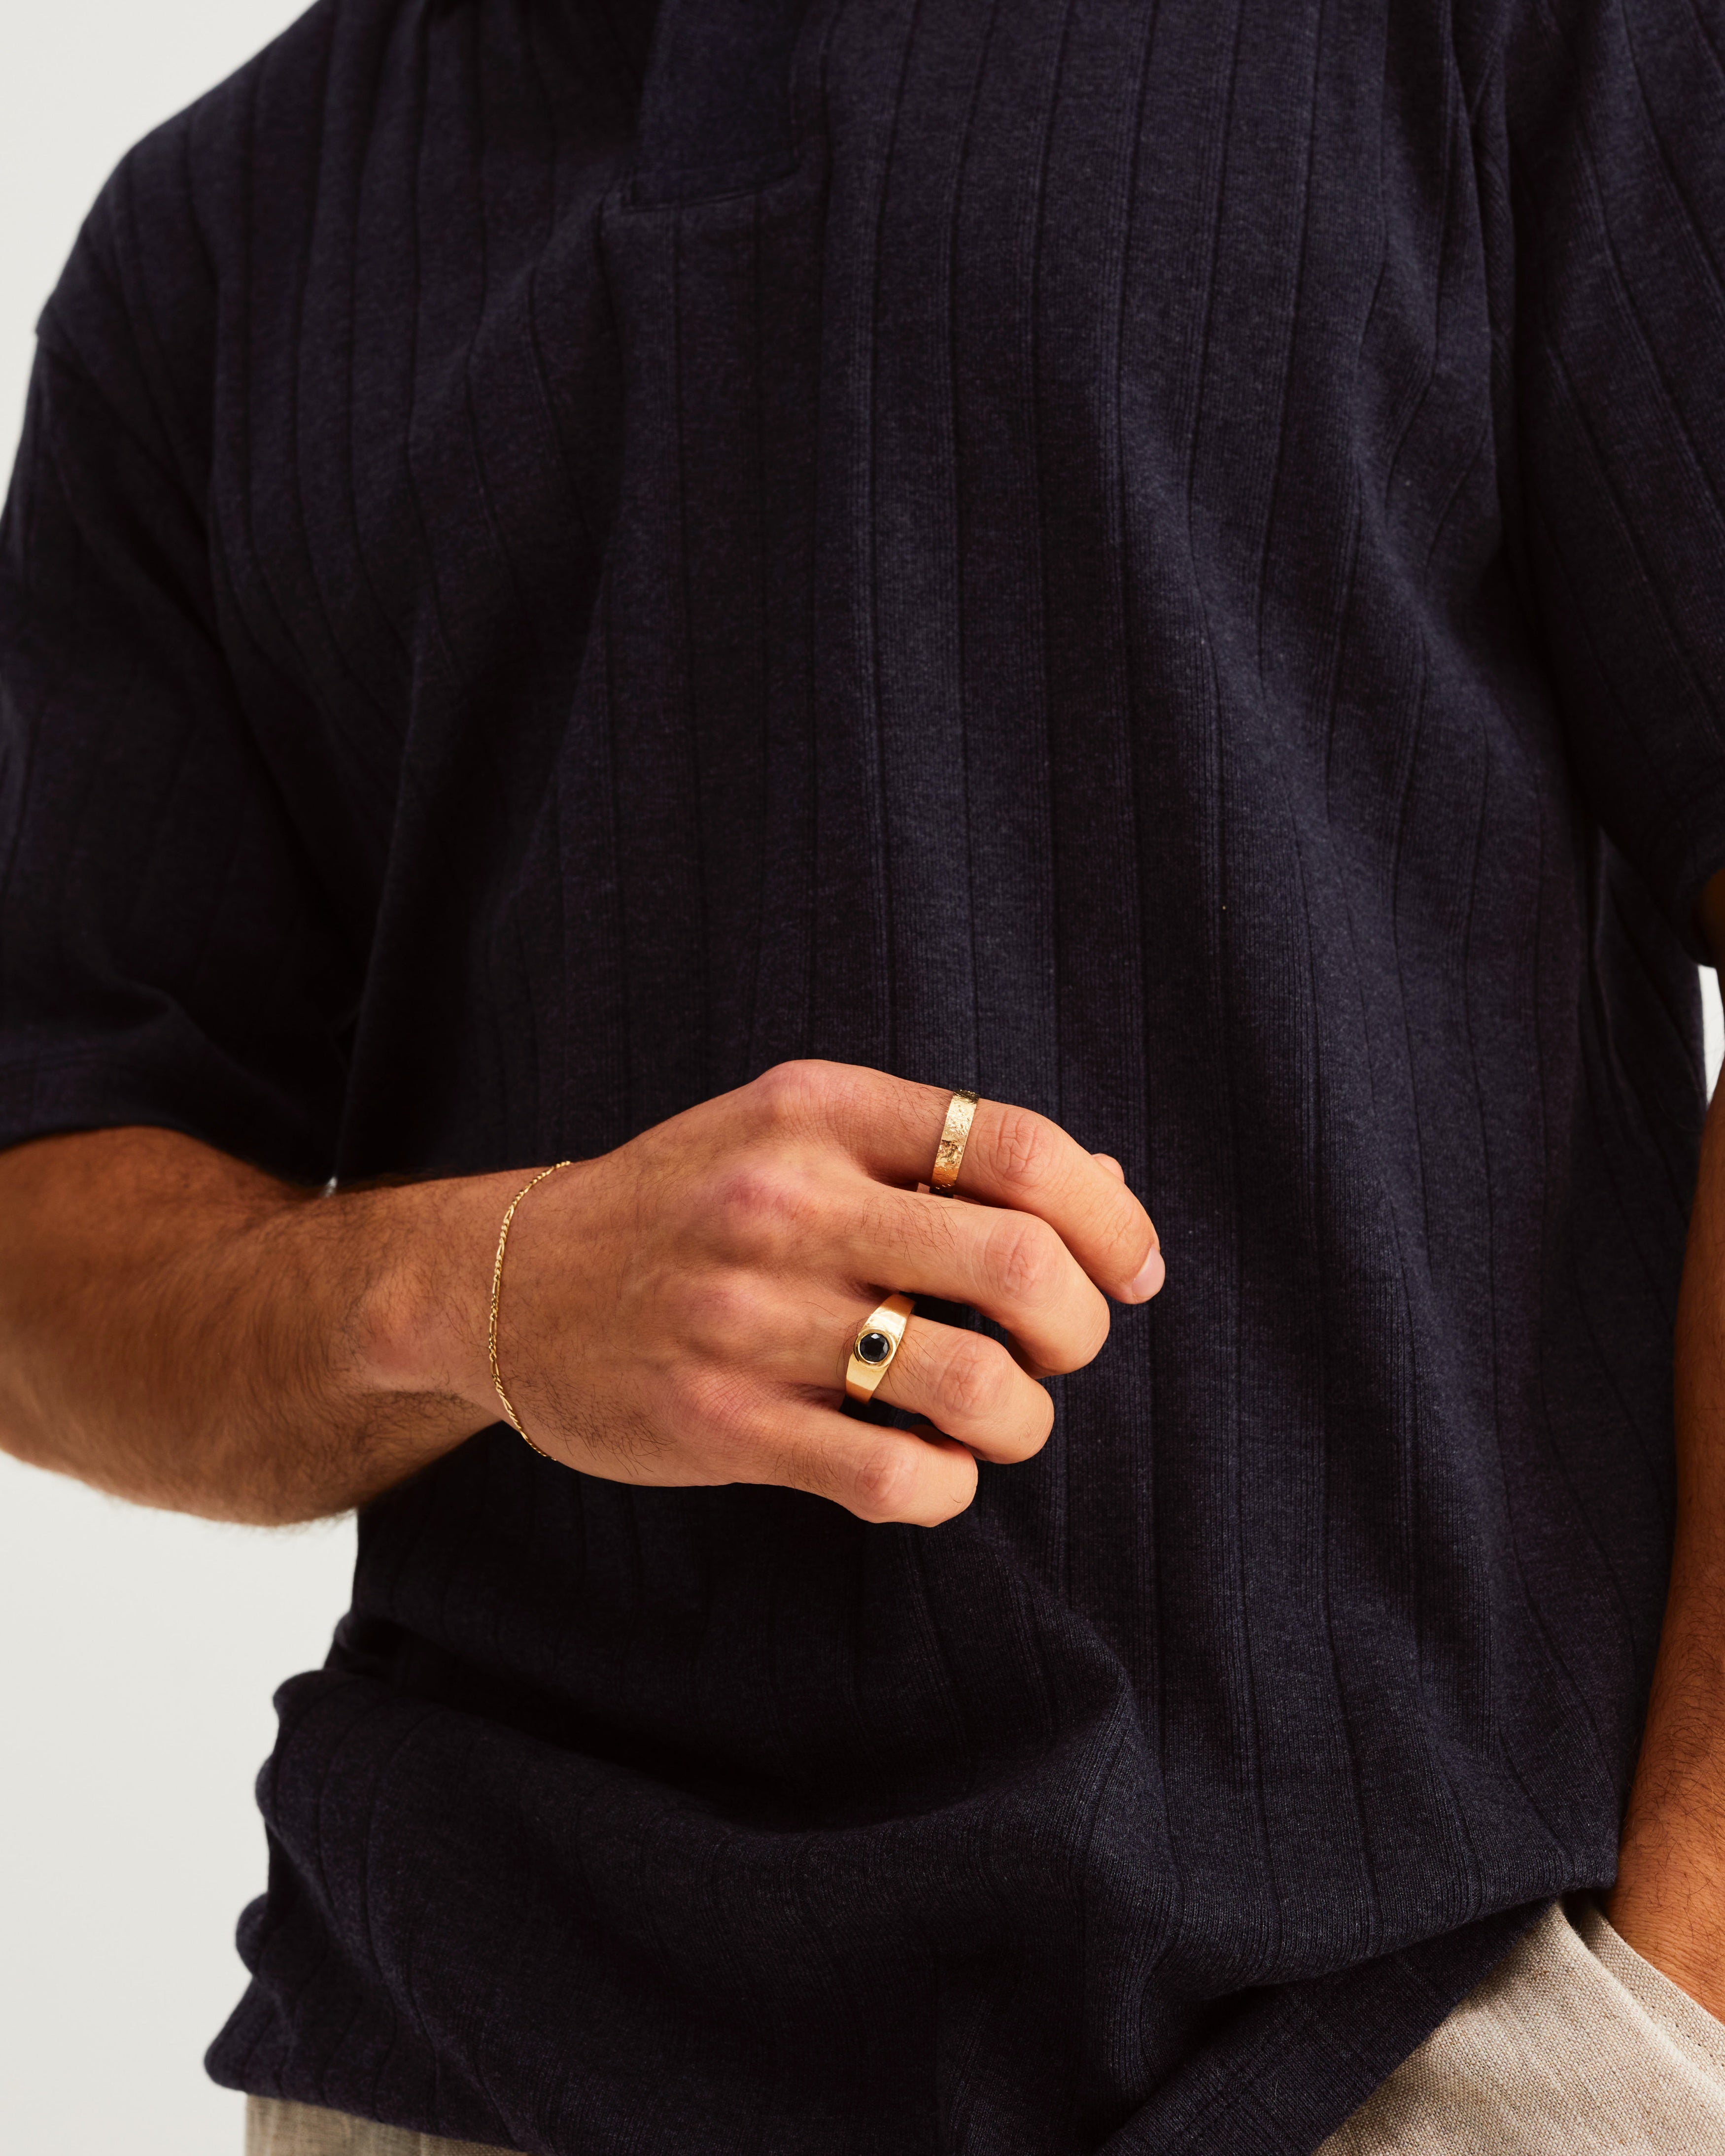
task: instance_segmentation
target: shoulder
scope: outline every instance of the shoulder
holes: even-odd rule
[[[202,461],[223,296],[241,290],[252,264],[292,228],[310,234],[320,169],[336,147],[345,109],[357,128],[353,84],[367,66],[385,65],[407,18],[424,12],[425,0],[321,0],[229,77],[141,140],[122,157],[94,203],[38,326],[43,350],[80,375],[147,449],[175,467]]]
[[[608,0],[559,0],[556,6],[524,8],[500,0],[321,0],[232,76],[138,143],[122,160],[95,204],[39,326],[44,347],[85,376],[152,455],[182,468],[203,462],[223,358],[244,362],[237,393],[296,346],[316,357],[317,337],[300,319],[308,292],[327,300],[357,286],[380,306],[391,301],[403,251],[424,236],[473,225],[473,203],[492,201],[519,221],[524,191],[554,189],[567,171],[628,140],[645,55],[643,36],[618,31],[613,16],[650,20],[649,9],[615,10]]]

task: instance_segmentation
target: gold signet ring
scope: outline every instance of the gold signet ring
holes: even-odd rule
[[[853,1338],[844,1385],[849,1399],[864,1403],[870,1399],[896,1354],[914,1306],[914,1298],[898,1292],[887,1296],[867,1317]]]
[[[974,1091],[961,1089],[952,1093],[928,1183],[932,1194],[953,1195],[979,1097]]]

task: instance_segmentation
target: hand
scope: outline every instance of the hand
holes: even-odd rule
[[[1030,1111],[984,1101],[977,1109],[955,1200],[916,1193],[932,1165],[950,1095],[863,1068],[805,1061],[788,1065],[656,1127],[608,1155],[564,1169],[531,1194],[511,1228],[501,1301],[499,1356],[513,1405],[536,1446],[572,1467],[612,1479],[649,1485],[782,1484],[828,1496],[866,1520],[935,1524],[964,1509],[975,1493],[978,1460],[1023,1461],[1046,1441],[1053,1406],[1039,1376],[1078,1368],[1100,1352],[1110,1327],[1106,1296],[1141,1302],[1164,1277],[1154,1229],[1114,1163],[1091,1157],[1054,1123]],[[987,1337],[914,1317],[875,1396],[923,1419],[914,1433],[843,1415],[843,1371],[855,1332],[884,1294],[896,1290],[974,1306],[1008,1331],[1013,1353]],[[459,1389],[490,1419],[496,1397],[470,1345]],[[500,1178],[481,1183],[494,1224]]]

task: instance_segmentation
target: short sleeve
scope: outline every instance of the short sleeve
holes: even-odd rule
[[[1508,191],[1513,208],[1516,427],[1528,560],[1576,770],[1591,808],[1697,957],[1695,900],[1725,858],[1725,14],[1709,0],[1527,0],[1504,55]]]
[[[45,316],[17,465],[0,531],[0,1145],[55,1132],[137,1123],[172,1127],[300,1180],[321,1179],[335,1148],[354,987],[293,826],[247,726],[217,629],[208,539],[191,459],[147,415],[160,355],[140,360],[137,326],[89,229],[61,286],[70,336]]]

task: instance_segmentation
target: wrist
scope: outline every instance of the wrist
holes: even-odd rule
[[[352,1327],[360,1383],[368,1391],[397,1396],[434,1396],[459,1402],[472,1411],[475,1430],[499,1417],[490,1373],[487,1343],[490,1276],[499,1222],[520,1178],[509,1172],[499,1176],[447,1178],[357,1194],[349,1202],[365,1211],[361,1230],[368,1253]]]

